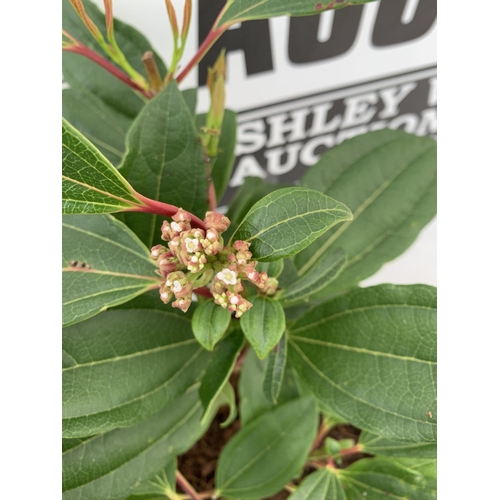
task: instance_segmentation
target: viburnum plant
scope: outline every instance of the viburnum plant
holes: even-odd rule
[[[235,23],[284,15],[308,15],[364,2],[359,0],[318,3],[308,0],[228,0],[207,37],[188,64],[181,63],[190,26],[191,0],[185,0],[183,16],[165,1],[175,45],[168,69],[138,30],[113,18],[112,0],[104,0],[105,13],[88,0],[63,0],[63,74],[68,86],[63,92],[63,499],[263,499],[278,494],[293,499],[430,499],[436,496],[436,289],[426,285],[382,285],[364,288],[357,285],[407,249],[436,212],[436,141],[397,130],[378,130],[350,139],[324,154],[296,186],[269,185],[259,178],[247,178],[224,215],[217,209],[233,168],[237,124],[235,112],[225,109],[225,60],[223,52],[208,73],[210,111],[197,115],[196,88],[180,91],[178,86],[226,30]],[[186,479],[182,456],[216,428],[224,413],[228,440],[217,459],[213,484],[203,491]],[[339,432],[348,424],[358,429],[350,439]]]

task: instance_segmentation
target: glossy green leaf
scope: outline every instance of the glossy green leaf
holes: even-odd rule
[[[78,54],[63,52],[62,59],[62,67],[64,79],[73,89],[84,90],[96,97],[125,117],[134,118],[142,108],[147,101],[145,97],[133,90],[106,70],[92,61]],[[114,18],[114,29],[115,37],[120,48],[132,67],[145,77],[146,73],[141,59],[145,52],[153,50],[147,39],[133,27]],[[82,22],[68,0],[62,0],[62,27],[74,37],[106,59],[110,60]],[[87,13],[98,27],[102,33],[106,33],[106,29],[104,15],[96,5],[88,0],[83,0]],[[161,74],[166,75],[166,67],[156,52],[155,58]],[[106,142],[108,135],[98,138]]]
[[[287,343],[286,336],[283,335],[277,345],[271,351],[268,356],[264,372],[263,383],[263,390],[264,394],[269,401],[274,404],[277,404],[281,389],[285,373],[287,356]]]
[[[127,137],[127,152],[120,171],[141,195],[180,207],[203,218],[207,207],[207,191],[206,168],[201,145],[191,112],[175,82],[170,82],[163,91],[148,103],[134,122]],[[150,247],[161,237],[160,229],[163,218],[154,214],[128,213],[124,215],[126,224]]]
[[[193,316],[192,325],[193,332],[196,338],[201,345],[210,351],[214,349],[215,344],[222,338],[229,326],[231,318],[231,312],[227,309],[225,309],[218,305],[212,300],[208,300],[198,306]]]
[[[274,407],[274,404],[268,400],[264,394],[262,380],[263,380],[266,361],[260,360],[252,349],[248,349],[246,353],[238,383],[239,407],[239,413],[241,425],[245,426],[267,411]],[[287,364],[277,403],[282,404],[296,398],[300,395],[295,377],[291,369]]]
[[[251,251],[255,260],[272,261],[291,256],[304,249],[333,226],[343,221],[350,220],[352,215],[349,209],[341,203],[317,191],[303,188],[284,188],[276,191],[264,197],[251,208],[232,237],[233,240],[243,240],[251,243]]]
[[[347,262],[345,252],[341,249],[337,249],[336,251],[323,254],[306,273],[290,286],[285,289],[283,293],[279,295],[279,300],[285,305],[289,305],[298,304],[302,302],[309,302],[321,296],[322,291],[330,285],[341,273]]]
[[[121,113],[84,88],[80,87],[62,90],[62,108],[63,116],[93,144],[113,165],[118,166],[122,160],[125,152],[125,136],[132,122],[131,117]]]
[[[142,204],[136,196],[132,187],[120,174],[116,168],[79,132],[63,118],[62,131],[62,191],[63,213],[70,214],[118,212]]]
[[[253,306],[246,312],[242,316],[240,320],[241,327],[246,337],[257,354],[259,358],[264,359],[279,341],[285,329],[285,315],[282,306],[276,301],[267,297],[259,296],[252,299]]]
[[[341,275],[323,292],[326,298],[338,291],[349,288],[378,271],[382,265],[398,256],[411,245],[423,227],[436,215],[436,142],[427,137],[419,137],[395,130],[381,130],[356,137],[341,144],[324,155],[317,164],[308,171],[301,182],[303,186],[318,190],[346,204],[353,211],[353,219],[332,229],[294,259],[300,276],[304,275],[323,254],[331,254],[341,248],[347,253],[348,262]]]
[[[225,192],[230,179],[234,163],[236,142],[237,120],[237,116],[234,111],[225,109],[220,135],[218,147],[218,153],[213,163],[211,174],[213,181],[217,197],[217,201],[220,201]],[[196,122],[199,127],[205,126],[207,114],[201,114],[196,117]]]
[[[401,466],[395,462],[382,458],[359,460],[347,468],[337,472],[344,487],[347,500],[358,500],[362,498],[367,498],[371,500],[385,500],[389,498],[413,500],[434,500],[436,496],[436,486],[435,481],[430,480],[420,473]]]
[[[317,14],[325,10],[341,8],[350,5],[360,5],[374,0],[336,0],[333,2],[317,2],[309,0],[233,0],[228,2],[228,7],[218,21],[217,26],[229,25],[247,20],[264,19],[280,16],[300,16]]]
[[[63,350],[67,360],[63,369],[63,437],[80,437],[105,432],[114,428],[132,425],[158,412],[164,405],[184,392],[201,378],[210,356],[196,341],[192,336],[189,319],[184,318],[165,309],[165,311],[149,310],[121,310],[107,311],[99,316],[65,329],[63,335]]]
[[[403,443],[390,440],[367,431],[363,431],[359,439],[358,444],[364,452],[375,455],[394,457],[424,458],[423,459],[435,458],[437,454],[437,446],[433,443]]]
[[[231,224],[225,235],[231,236],[236,230],[245,216],[254,204],[270,193],[284,187],[283,185],[273,185],[265,183],[260,177],[245,177],[243,184],[236,193],[233,198],[226,214],[230,220]]]
[[[329,468],[323,468],[306,477],[306,478],[289,498],[291,500],[347,500],[341,484],[338,479],[335,472]]]
[[[229,379],[239,353],[243,347],[244,337],[240,330],[235,330],[227,337],[219,343],[215,349],[210,362],[203,377],[199,392],[200,398],[205,409],[206,415],[210,414],[211,408],[220,393]]]
[[[121,429],[116,429],[89,439],[63,454],[63,500],[121,500],[127,498],[138,484],[152,478],[164,468],[166,464],[176,456],[185,452],[203,435],[207,427],[201,424],[202,406],[197,393],[197,387],[193,390],[169,404],[156,415],[133,426]]]
[[[289,354],[293,365],[299,376],[323,404],[358,427],[372,431],[389,439],[406,442],[436,442],[436,288],[424,285],[399,286],[395,285],[381,285],[374,287],[354,290],[310,310],[289,328]]]
[[[149,251],[125,225],[106,213],[98,215],[64,215],[62,236],[63,246],[62,278],[63,298],[63,327],[89,318],[110,307],[127,301],[151,288],[155,288],[159,282],[154,272],[156,267],[149,255]]]
[[[237,433],[225,446],[219,458],[216,474],[216,490],[219,496],[247,499],[264,498],[278,492],[295,474],[304,463],[315,436],[317,419],[314,402],[311,398],[299,398],[276,408],[262,415]]]

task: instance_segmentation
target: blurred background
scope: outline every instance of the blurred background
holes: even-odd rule
[[[240,114],[237,156],[228,194],[221,204],[226,205],[246,176],[259,176],[270,182],[295,183],[323,152],[358,134],[387,127],[436,138],[436,0],[381,0],[364,5],[326,12],[316,16],[252,21],[235,26],[223,35],[199,66],[183,83],[182,88],[199,87],[198,112],[207,111],[208,95],[205,85],[207,66],[211,66],[223,47],[227,50],[227,106]],[[437,284],[436,259],[436,223],[435,219],[421,233],[411,248],[397,259],[387,264],[375,275],[363,282],[363,286],[387,282]],[[171,60],[172,41],[164,0],[113,0],[115,16],[133,25],[144,33],[167,64]],[[187,63],[207,34],[225,0],[194,0],[193,15],[190,34],[181,67]],[[180,20],[184,1],[174,1]],[[102,8],[102,0],[94,0]]]

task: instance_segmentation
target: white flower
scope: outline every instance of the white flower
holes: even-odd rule
[[[177,293],[181,291],[182,290],[182,286],[180,282],[181,281],[175,280],[173,284],[172,292]]]
[[[236,296],[232,296],[230,300],[231,304],[235,305],[238,304],[239,300],[240,299]]]
[[[199,247],[199,240],[195,238],[186,238],[185,242],[186,248],[186,249],[189,253],[193,253],[196,252]]]
[[[171,224],[171,228],[175,231],[178,232],[182,232],[182,228],[177,222],[173,221]]]
[[[217,278],[225,283],[225,284],[230,285],[235,285],[237,282],[237,274],[236,272],[226,268],[217,274]]]

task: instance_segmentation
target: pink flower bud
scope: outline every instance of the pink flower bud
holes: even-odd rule
[[[180,223],[181,222],[185,222],[183,223],[189,224],[191,220],[190,217],[189,213],[185,211],[181,208],[179,208],[178,212],[174,215],[172,217],[173,220]]]
[[[230,225],[230,221],[227,217],[220,213],[211,211],[207,211],[204,221],[208,229],[214,229],[220,234],[227,230]]]
[[[151,248],[151,258],[156,261],[157,259],[158,261],[159,256],[167,251],[167,248],[164,246],[160,244]]]

